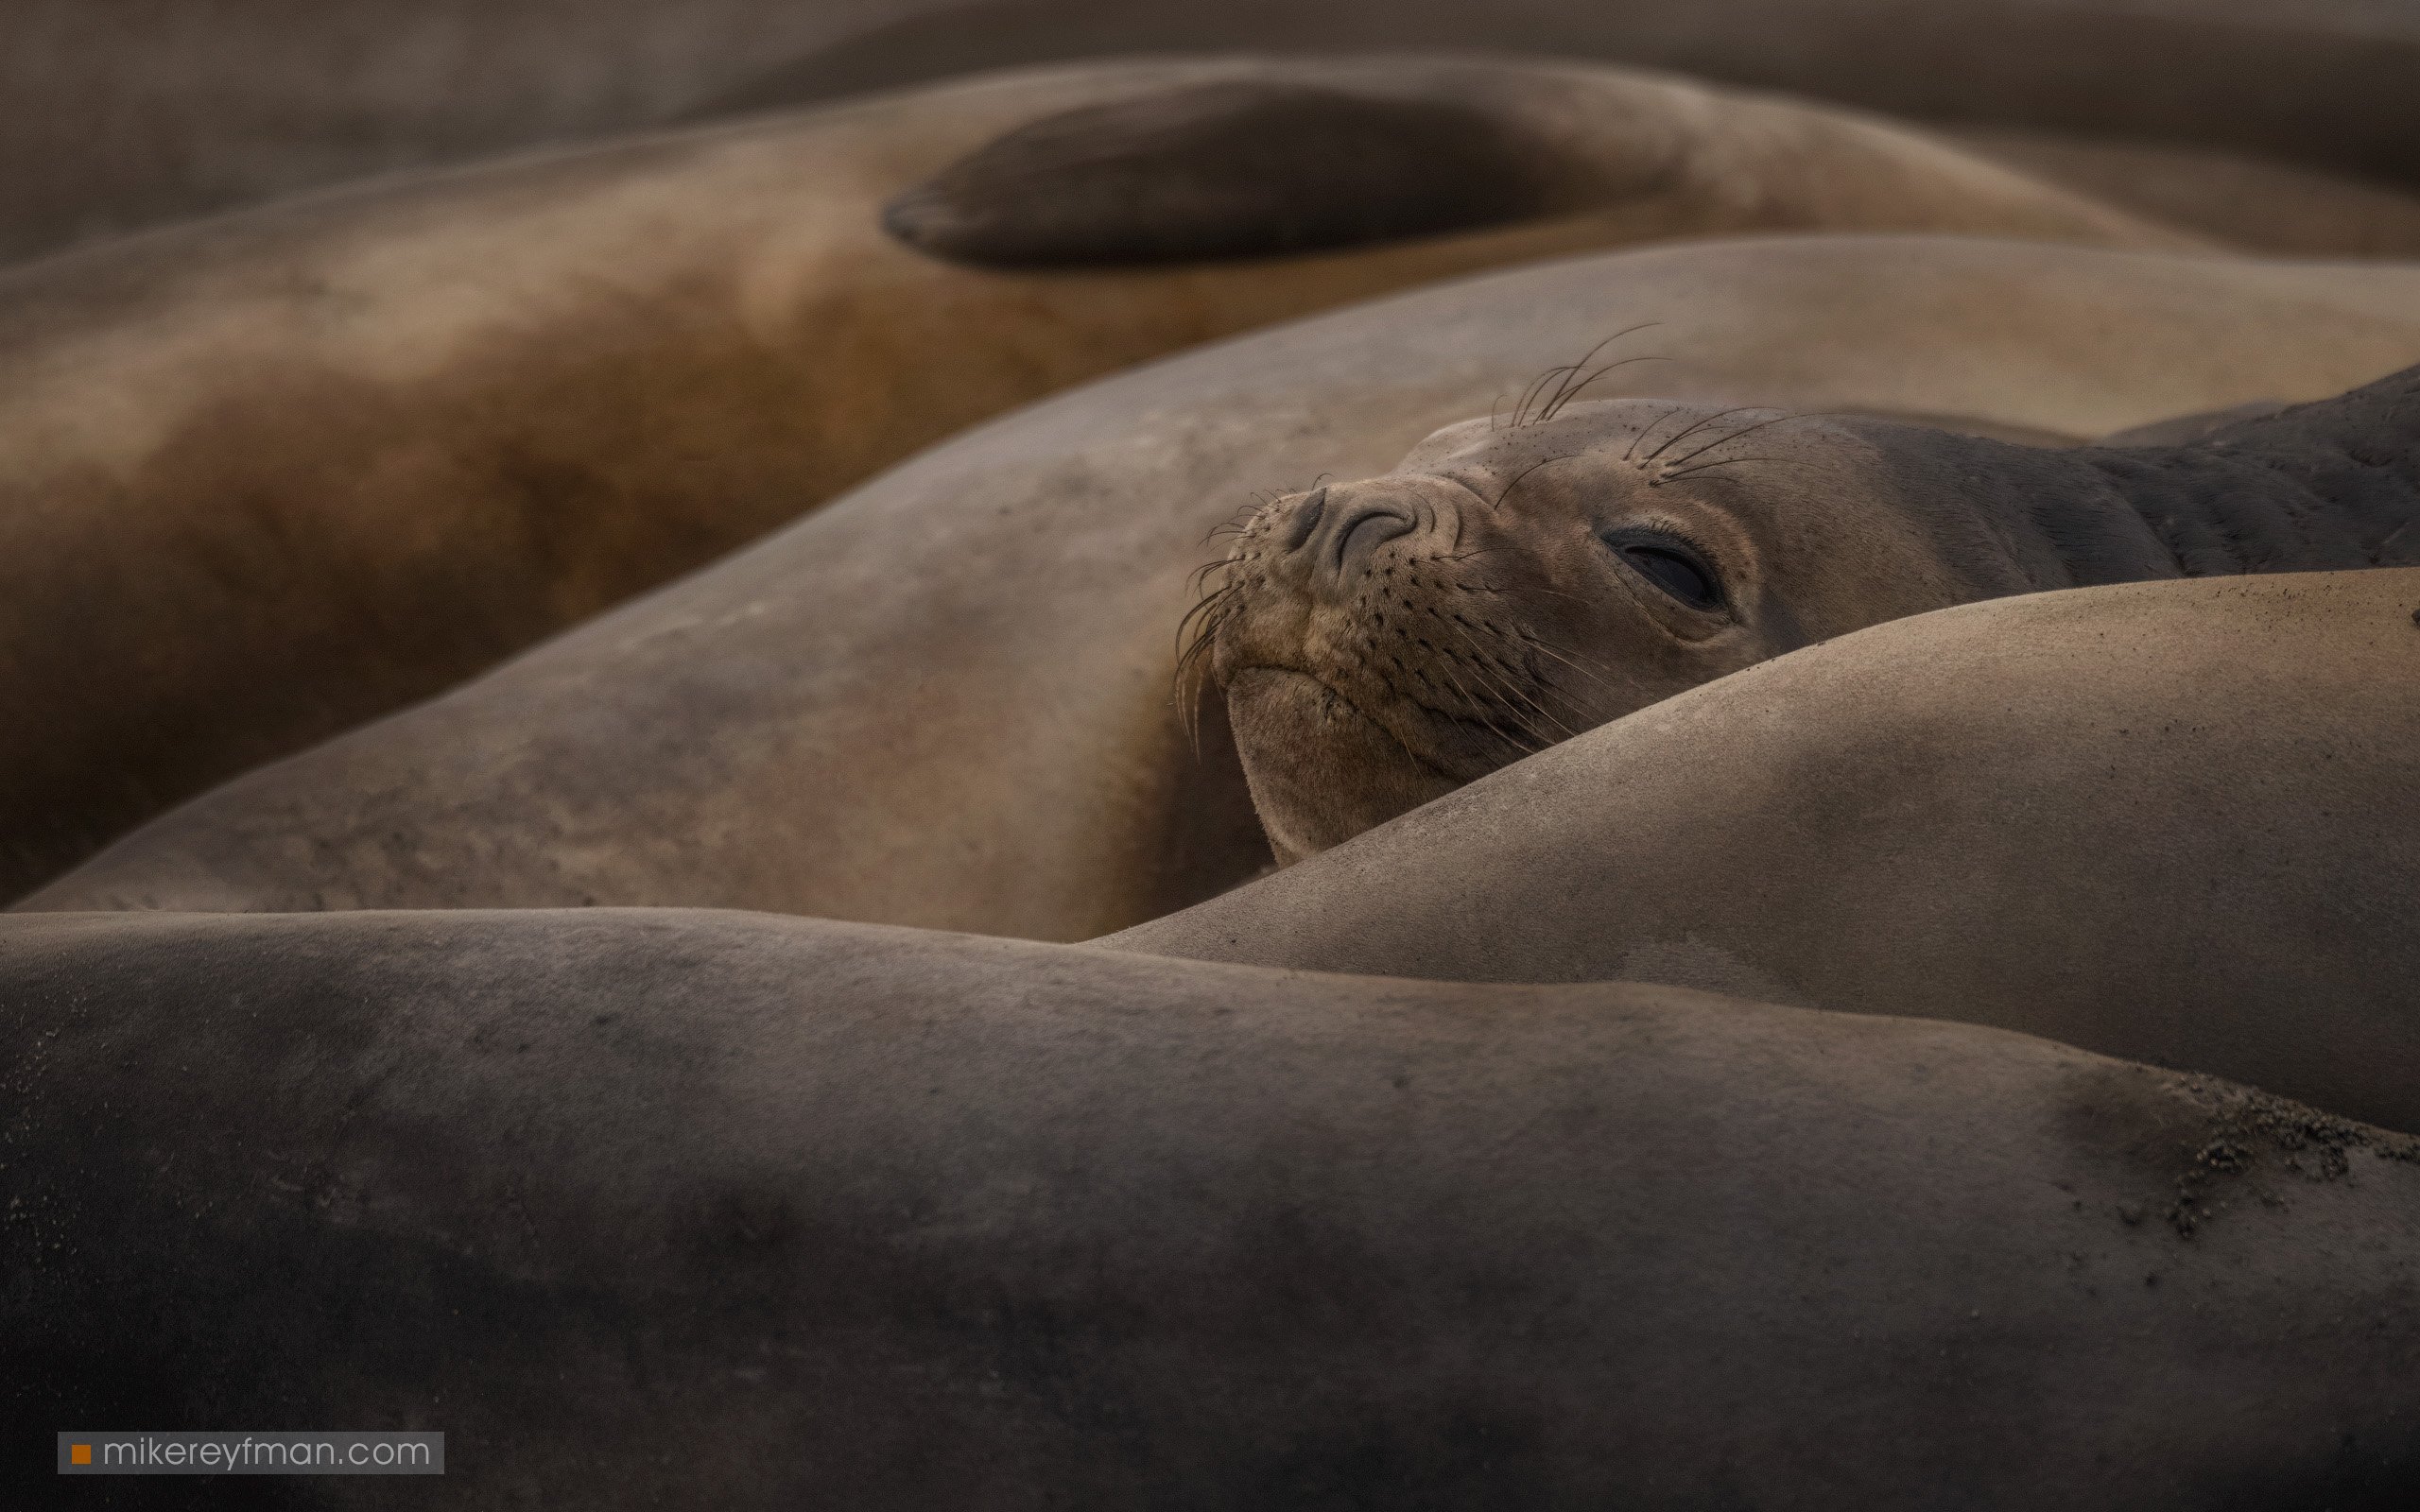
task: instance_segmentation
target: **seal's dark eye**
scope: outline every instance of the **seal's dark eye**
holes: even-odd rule
[[[1623,532],[1608,538],[1606,543],[1632,568],[1667,594],[1695,610],[1713,611],[1722,608],[1723,598],[1720,578],[1710,565],[1692,548],[1669,536]]]

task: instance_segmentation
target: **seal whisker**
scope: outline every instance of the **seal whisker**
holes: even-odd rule
[[[1189,738],[1198,732],[1193,706],[1198,703],[1201,679],[1207,669],[1206,655],[1228,618],[1240,608],[1236,593],[1239,584],[1227,583],[1201,597],[1182,617],[1176,630],[1177,654],[1174,693],[1182,699],[1190,686],[1194,697],[1184,700],[1183,716],[1186,721]]]
[[[1668,472],[1650,482],[1649,487],[1657,487],[1701,472],[1722,466],[1747,462],[1782,462],[1788,459],[1763,456],[1748,456],[1728,458],[1703,463],[1676,472]]]
[[[1452,660],[1448,654],[1447,661],[1440,664],[1440,669],[1453,684],[1455,689],[1472,708],[1488,716],[1463,722],[1477,723],[1522,755],[1532,754],[1532,750],[1505,732],[1498,718],[1491,715],[1510,713],[1518,721],[1518,713],[1495,698],[1481,698],[1471,693],[1452,669]]]
[[[1550,723],[1560,726],[1560,721],[1523,691],[1509,681],[1496,677],[1482,664],[1474,663],[1474,674],[1493,682],[1516,698],[1522,699]],[[1486,648],[1462,627],[1431,610],[1428,613],[1442,624],[1448,624],[1461,638],[1476,652],[1485,658]],[[1566,738],[1572,732],[1565,730]]]
[[[1604,348],[1628,335],[1662,324],[1651,320],[1625,328],[1599,341],[1575,363],[1549,371],[1548,377],[1560,372],[1562,380],[1532,419],[1531,424],[1548,421],[1574,392],[1620,363],[1611,364],[1575,384],[1574,379]],[[1667,359],[1632,358],[1627,361]]]
[[[1498,702],[1541,749],[1561,738],[1568,738],[1575,732],[1536,698],[1506,679],[1479,666],[1474,666],[1475,673],[1509,696],[1499,696]],[[1540,720],[1561,733],[1556,735],[1537,728],[1530,715],[1521,711],[1523,703]]]
[[[1506,589],[1494,584],[1482,582],[1466,586],[1502,597],[1517,597],[1530,594],[1559,597],[1585,605],[1591,601],[1582,596],[1562,591],[1531,586],[1519,589]]]
[[[1624,331],[1601,339],[1582,355],[1578,361],[1562,368],[1549,370],[1562,374],[1562,382],[1556,387],[1556,396],[1559,396],[1573,375],[1584,369],[1603,348],[1629,332]],[[1550,396],[1542,407],[1538,418],[1541,421],[1552,408],[1554,398]]]
[[[1668,467],[1677,467],[1704,453],[1727,444],[1766,426],[1791,420],[1824,418],[1840,412],[1805,412],[1784,414],[1746,425],[1707,445],[1695,449],[1676,458]]]
[[[1679,413],[1685,405],[1675,405],[1644,425],[1634,436],[1629,447],[1625,450],[1622,459],[1627,462],[1634,460],[1636,448],[1649,433],[1673,415]]]
[[[1558,413],[1590,385],[1620,367],[1634,363],[1653,361],[1671,361],[1670,357],[1659,354],[1648,354],[1624,359],[1600,366],[1564,390],[1560,390],[1540,412],[1535,423],[1545,423],[1553,420]]]
[[[1536,401],[1547,386],[1560,374],[1569,370],[1567,367],[1550,369],[1541,374],[1524,388],[1512,413],[1509,428],[1518,429],[1529,423],[1525,417],[1531,403]]]
[[[1521,639],[1530,647],[1548,656],[1617,694],[1622,691],[1618,685],[1590,667],[1582,664],[1534,636],[1525,635]]]
[[[1187,576],[1186,591],[1191,593],[1201,593],[1211,574],[1232,569],[1241,565],[1240,558],[1230,555],[1203,563]]]
[[[1683,438],[1730,414],[1746,412],[1759,406],[1742,405],[1714,412],[1672,435],[1647,455],[1644,460],[1652,461]]]
[[[1564,454],[1543,459],[1524,469],[1512,478],[1490,505],[1491,513],[1498,511],[1513,490],[1527,476],[1547,465],[1570,459],[1572,454]]]

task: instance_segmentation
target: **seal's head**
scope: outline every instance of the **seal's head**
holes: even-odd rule
[[[1254,799],[1281,862],[1320,850],[1553,742],[1761,660],[1876,622],[1980,596],[1934,525],[1876,497],[1893,491],[1865,422],[1627,399],[1569,406],[1523,424],[1474,420],[1434,434],[1388,474],[1275,498],[1246,520],[1193,618],[1187,664],[1221,688]]]

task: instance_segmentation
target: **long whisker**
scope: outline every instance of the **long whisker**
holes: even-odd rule
[[[1516,429],[1526,424],[1541,422],[1554,407],[1556,399],[1603,349],[1615,341],[1657,322],[1649,322],[1619,331],[1593,345],[1577,362],[1551,367],[1542,373],[1526,387],[1512,414],[1512,426]],[[1550,384],[1555,386],[1554,396],[1547,397],[1540,415],[1529,417],[1530,406],[1541,399]]]
[[[1658,487],[1702,472],[1723,466],[1746,462],[1780,462],[1788,459],[1760,456],[1747,456],[1718,459],[1677,471],[1667,472],[1650,481],[1649,488]]]
[[[1475,675],[1481,677],[1513,697],[1527,703],[1543,718],[1559,728],[1563,728],[1560,721],[1518,686],[1488,670],[1485,663],[1489,651],[1462,625],[1430,609],[1426,611],[1441,624],[1448,625],[1481,660],[1473,664]],[[1565,738],[1571,732],[1565,729]]]
[[[1520,428],[1528,422],[1525,419],[1530,406],[1544,391],[1547,386],[1568,369],[1560,367],[1547,369],[1523,389],[1512,414],[1511,428]]]
[[[1520,713],[1520,704],[1529,704],[1538,716],[1564,733],[1560,737],[1568,740],[1573,730],[1526,692],[1518,684],[1489,671],[1485,660],[1471,663],[1471,670],[1498,690],[1498,700],[1527,726],[1530,718],[1525,713]],[[1488,651],[1471,632],[1455,624],[1455,633],[1472,649],[1484,659]],[[1530,730],[1532,739],[1543,734],[1545,730]],[[1542,745],[1551,745],[1551,740],[1542,740]],[[1444,624],[1443,617],[1438,617],[1440,624]],[[1430,610],[1430,614],[1435,614],[1435,610]]]
[[[1558,650],[1543,641],[1526,634],[1523,638],[1526,644],[1552,658],[1612,691],[1618,693],[1622,690],[1606,677]]]
[[[1673,415],[1678,413],[1685,405],[1675,405],[1640,428],[1622,455],[1625,462],[1633,460],[1636,448],[1649,433]]]
[[[1532,464],[1514,476],[1499,493],[1490,507],[1492,512],[1498,511],[1513,490],[1527,476],[1547,465],[1569,459],[1574,454],[1564,454],[1546,458]]]
[[[1495,714],[1502,713],[1499,699],[1482,699],[1472,694],[1453,669],[1455,659],[1448,655],[1438,667],[1453,684],[1456,690],[1472,709],[1488,713],[1490,716],[1469,721],[1482,725],[1489,732],[1525,757],[1532,751],[1507,733]]]
[[[1713,442],[1693,450],[1675,459],[1668,467],[1676,467],[1703,453],[1727,444],[1766,426],[1792,420],[1824,418],[1835,412],[1808,412],[1780,415],[1744,426]]]
[[[1673,360],[1667,355],[1651,354],[1631,357],[1603,365],[1555,395],[1538,414],[1536,423],[1545,423],[1553,420],[1557,414],[1589,386],[1620,367],[1634,363]]]
[[[1644,322],[1616,332],[1598,342],[1575,363],[1562,369],[1563,380],[1534,418],[1533,423],[1543,423],[1550,419],[1576,389],[1573,386],[1574,376],[1586,367],[1604,348],[1632,334],[1659,325],[1661,322]],[[1579,382],[1582,387],[1607,369]]]
[[[1644,460],[1652,461],[1683,438],[1730,414],[1746,412],[1760,406],[1741,405],[1715,412],[1704,417],[1668,438],[1647,455]]]
[[[1588,604],[1591,600],[1569,593],[1532,586],[1517,590],[1509,590],[1491,583],[1476,582],[1465,585],[1473,591],[1482,592],[1503,597],[1515,597],[1533,595],[1562,597],[1576,603]]]

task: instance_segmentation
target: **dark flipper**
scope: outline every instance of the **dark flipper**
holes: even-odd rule
[[[1585,173],[1547,144],[1486,110],[1443,100],[1393,98],[1309,86],[1232,82],[1199,85],[1049,116],[1011,131],[891,201],[883,219],[890,233],[926,252],[955,261],[998,266],[1080,266],[1249,257],[1331,249],[1485,227],[1550,214],[1580,201]]]

